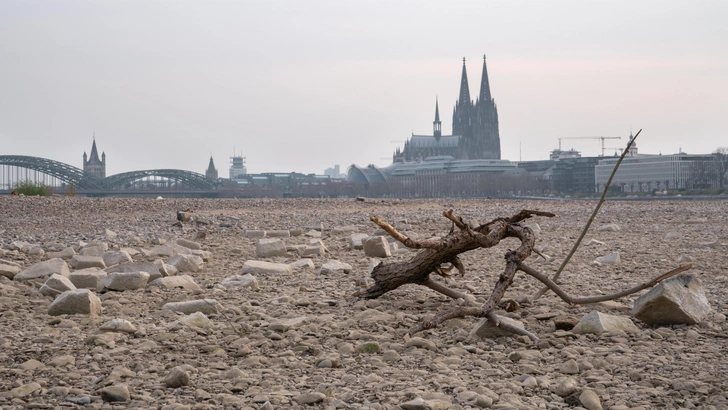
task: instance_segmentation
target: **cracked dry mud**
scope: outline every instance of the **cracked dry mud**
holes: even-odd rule
[[[638,294],[602,304],[570,307],[550,293],[505,315],[522,321],[528,330],[542,339],[538,344],[516,337],[480,340],[469,337],[477,319],[455,319],[404,342],[403,335],[419,321],[456,303],[424,287],[406,286],[371,301],[350,297],[365,284],[372,259],[347,245],[350,233],[375,233],[369,215],[377,215],[418,239],[447,234],[451,226],[440,213],[451,208],[466,220],[484,222],[528,208],[554,212],[557,218],[533,218],[540,228],[536,245],[553,261],[529,260],[529,264],[551,275],[572,246],[595,205],[595,201],[456,200],[452,199],[371,201],[292,199],[166,199],[0,198],[0,259],[18,262],[23,269],[45,259],[32,245],[39,245],[46,254],[58,248],[96,241],[108,243],[110,249],[133,248],[135,261],[153,261],[159,257],[143,256],[158,244],[180,238],[191,239],[196,231],[207,232],[201,247],[213,254],[201,271],[189,274],[203,290],[164,289],[156,286],[131,291],[98,293],[104,307],[101,315],[48,316],[48,307],[54,297],[37,294],[42,281],[18,282],[0,276],[0,406],[5,409],[24,408],[294,409],[299,408],[389,409],[566,408],[642,409],[673,408],[728,409],[728,338],[726,277],[728,230],[725,202],[607,202],[559,282],[569,294],[584,296],[619,291],[681,265],[677,260],[693,260],[690,272],[701,280],[713,310],[699,325],[652,327],[633,319],[640,332],[577,336],[554,325],[576,320],[593,310],[627,317]],[[226,289],[219,284],[230,275],[240,275],[244,261],[255,258],[256,239],[246,237],[245,230],[298,230],[304,234],[281,239],[288,245],[305,244],[319,234],[309,228],[322,226],[321,239],[329,252],[311,257],[316,269],[277,274],[255,274],[258,288]],[[460,256],[467,270],[466,276],[438,280],[484,301],[503,268],[503,254],[518,243],[514,238],[488,250],[476,250]],[[161,309],[163,303],[214,298],[222,307],[199,327],[179,324],[184,315]],[[542,286],[520,272],[505,297],[522,301]],[[176,211],[189,208],[211,224],[174,226]],[[320,266],[334,259],[352,265],[351,273],[319,274]],[[100,327],[114,319],[128,320],[138,331],[104,333]],[[621,264],[596,266],[592,260],[619,251]],[[301,259],[294,250],[264,261],[290,263]],[[412,257],[412,250],[399,250],[385,262]],[[597,232],[599,225],[618,224],[621,230]],[[13,244],[30,244],[19,251]]]

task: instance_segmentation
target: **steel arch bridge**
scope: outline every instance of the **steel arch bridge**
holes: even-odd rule
[[[0,155],[0,165],[5,165],[12,166],[34,170],[58,179],[68,184],[72,184],[80,189],[103,189],[103,184],[101,179],[84,176],[82,169],[60,162],[48,159],[28,156],[6,155]]]
[[[107,177],[103,180],[105,188],[112,190],[125,188],[127,184],[131,184],[135,181],[149,177],[161,177],[201,190],[214,188],[213,182],[207,179],[204,175],[190,171],[171,169],[157,169],[155,170],[144,170],[127,172],[114,175]]]
[[[73,184],[77,189],[90,190],[120,190],[138,180],[150,177],[159,177],[168,179],[195,189],[205,190],[214,189],[214,182],[207,179],[202,174],[184,170],[170,169],[164,169],[133,171],[114,175],[102,179],[85,176],[82,169],[60,162],[44,158],[27,156],[7,155],[0,155],[0,165],[13,166],[37,171],[62,181],[70,185]]]

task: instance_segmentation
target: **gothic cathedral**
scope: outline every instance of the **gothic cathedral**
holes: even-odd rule
[[[394,162],[405,162],[421,160],[431,156],[447,155],[457,159],[501,159],[497,107],[491,95],[486,63],[484,55],[483,68],[480,87],[480,94],[474,102],[471,100],[464,57],[461,78],[459,98],[455,105],[453,112],[452,135],[442,135],[438,101],[436,100],[435,119],[433,123],[433,135],[412,135],[402,150],[398,148],[393,157]]]

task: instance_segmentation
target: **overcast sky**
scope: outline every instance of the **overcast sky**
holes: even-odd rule
[[[559,137],[620,136],[624,139],[607,141],[607,147],[623,147],[631,129],[645,129],[637,142],[641,153],[708,153],[728,143],[728,1],[489,1],[449,2],[429,0],[405,1],[60,1],[0,0],[0,153],[45,157],[81,167],[83,151],[89,152],[94,132],[99,150],[107,153],[107,175],[139,169],[176,168],[204,172],[211,154],[221,175],[226,177],[233,150],[247,157],[248,172],[320,172],[334,165],[389,165],[393,150],[413,133],[432,133],[435,97],[439,96],[444,135],[452,131],[452,108],[457,98],[463,57],[467,58],[471,97],[478,94],[483,53],[487,55],[491,89],[499,110],[502,158],[513,160],[547,159]],[[575,140],[562,143],[587,155],[599,155],[599,140]]]

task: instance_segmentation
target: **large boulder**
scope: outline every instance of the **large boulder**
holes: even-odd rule
[[[149,273],[141,271],[137,272],[117,272],[108,274],[100,280],[100,290],[112,290],[119,291],[134,290],[144,288],[147,284],[150,277]]]
[[[71,259],[70,264],[72,268],[77,269],[83,269],[96,267],[97,268],[105,269],[106,265],[103,258],[100,256],[92,256],[78,255],[74,255]]]
[[[639,333],[639,329],[634,324],[628,317],[611,315],[598,312],[599,311],[592,311],[583,317],[582,317],[578,324],[570,331],[575,334],[586,334],[590,333],[600,335],[605,332],[610,332],[622,330],[628,333]]]
[[[19,281],[46,278],[54,274],[57,274],[68,277],[70,272],[68,266],[64,260],[59,258],[54,258],[46,261],[35,264],[17,274],[13,278],[14,280]]]
[[[90,268],[72,272],[69,276],[69,279],[75,287],[80,289],[83,288],[97,290],[99,286],[101,279],[107,275],[107,272],[98,268]]]
[[[49,305],[48,314],[54,316],[69,314],[86,314],[97,315],[101,313],[102,308],[100,298],[88,289],[80,289],[78,290],[70,290],[65,292],[60,295]]]
[[[286,256],[287,252],[285,244],[282,240],[275,238],[263,238],[259,239],[256,245],[256,256],[260,258],[265,258],[279,256]]]
[[[244,263],[242,269],[242,274],[249,273],[253,274],[282,273],[292,273],[292,269],[288,264],[274,263],[263,261],[249,260]]]
[[[705,292],[699,279],[689,274],[675,277],[665,280],[635,301],[633,309],[633,316],[638,319],[648,324],[660,325],[677,324],[696,324],[703,320],[711,311],[711,307],[706,297]]]
[[[21,266],[15,262],[4,260],[0,260],[0,275],[8,278],[9,279],[13,279],[15,275],[21,272]]]
[[[175,267],[179,273],[189,272],[197,272],[201,270],[204,264],[203,259],[199,256],[183,254],[176,254],[168,259],[167,264]]]
[[[364,251],[366,256],[382,258],[391,256],[391,251],[389,243],[383,236],[372,236],[374,237],[369,237],[363,240],[363,245]]]
[[[48,296],[55,296],[69,290],[77,290],[76,286],[71,282],[69,278],[58,274],[52,274],[46,281],[39,290],[40,294]]]

